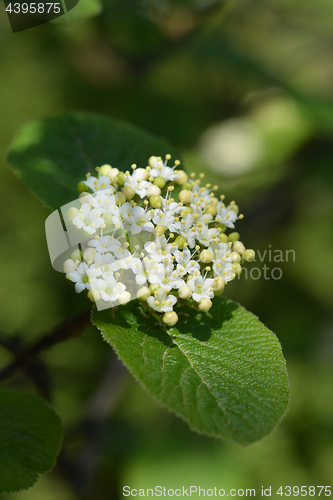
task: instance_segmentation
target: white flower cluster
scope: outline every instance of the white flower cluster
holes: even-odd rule
[[[164,158],[152,156],[149,160],[149,165],[144,169],[132,164],[132,172],[121,172],[107,164],[96,168],[98,173],[96,177],[87,174],[87,180],[78,184],[80,208],[70,207],[68,217],[76,229],[84,231],[87,243],[73,253],[64,264],[64,270],[68,279],[75,283],[75,289],[79,293],[87,288],[89,298],[96,302],[98,309],[124,304],[134,299],[140,299],[154,315],[163,314],[163,322],[170,326],[176,324],[179,315],[173,310],[177,302],[189,304],[205,312],[211,308],[213,297],[222,293],[226,284],[241,273],[241,262],[254,260],[254,250],[246,250],[236,231],[226,235],[225,230],[234,228],[235,220],[242,218],[234,201],[225,206],[223,194],[219,199],[214,195],[219,187],[208,184],[202,185],[203,173],[196,179],[193,173],[189,178],[183,170],[176,170],[180,162],[176,161],[172,168],[167,165],[170,155]]]

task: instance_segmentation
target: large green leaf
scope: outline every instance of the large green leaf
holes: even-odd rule
[[[17,491],[32,486],[40,474],[53,468],[60,449],[62,438],[62,424],[60,418],[51,407],[38,397],[7,390],[0,390],[0,493]]]
[[[189,308],[182,308],[176,327],[166,329],[156,323],[155,317],[145,318],[142,313],[142,306],[135,301],[125,306],[118,307],[114,318],[110,309],[102,311],[93,310],[92,321],[101,330],[103,338],[114,347],[118,355],[136,378],[156,399],[187,421],[193,430],[245,445],[260,439],[274,428],[285,414],[288,405],[289,389],[285,363],[278,340],[255,316],[236,303],[217,297],[209,313],[197,312]]]
[[[58,208],[78,197],[76,186],[78,182],[84,179],[87,172],[95,173],[95,167],[107,163],[124,171],[129,170],[131,165],[135,163],[140,167],[146,167],[149,156],[154,155],[162,156],[169,153],[176,159],[177,154],[173,148],[164,140],[132,126],[111,119],[107,117],[88,113],[72,112],[49,118],[34,121],[26,124],[19,130],[10,147],[8,159],[17,174],[39,198],[52,208]]]

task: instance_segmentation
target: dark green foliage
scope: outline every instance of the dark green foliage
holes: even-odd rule
[[[39,398],[29,395],[7,390],[0,390],[0,493],[11,492],[27,488],[33,485],[40,474],[53,468],[60,449],[62,438],[62,423],[56,412],[49,405]]]

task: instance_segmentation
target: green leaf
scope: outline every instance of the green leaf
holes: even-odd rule
[[[285,364],[280,345],[275,335],[270,331],[252,314],[238,304],[217,296],[209,313],[198,312],[186,306],[180,309],[179,321],[175,327],[166,329],[156,323],[155,317],[145,318],[142,313],[143,306],[134,301],[125,306],[118,307],[113,318],[111,309],[101,311],[93,310],[92,321],[101,331],[103,338],[113,346],[119,356],[137,380],[160,402],[188,422],[191,428],[196,431],[245,445],[260,439],[274,429],[286,412],[289,398],[289,387]]]
[[[76,187],[79,181],[84,180],[86,172],[95,173],[94,167],[109,164],[123,171],[129,170],[131,165],[135,163],[140,167],[146,167],[148,159],[151,155],[163,156],[169,152],[176,160],[177,154],[171,146],[164,140],[132,126],[114,120],[107,117],[88,113],[72,112],[49,118],[34,121],[26,124],[19,130],[10,147],[8,159],[17,174],[28,186],[34,193],[50,207],[55,209],[78,198]]]
[[[51,407],[38,397],[7,390],[0,390],[0,493],[7,493],[31,487],[36,481],[40,474],[53,468],[56,462],[56,457],[60,450],[62,438],[62,424],[60,418]]]

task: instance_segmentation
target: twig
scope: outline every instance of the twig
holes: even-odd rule
[[[12,350],[16,356],[15,360],[0,371],[0,382],[10,377],[16,370],[21,369],[31,375],[31,368],[36,362],[35,358],[40,352],[68,339],[79,336],[90,322],[90,311],[85,311],[85,312],[75,317],[71,317],[67,319],[57,328],[51,333],[44,336],[39,340],[31,345],[17,350]]]

